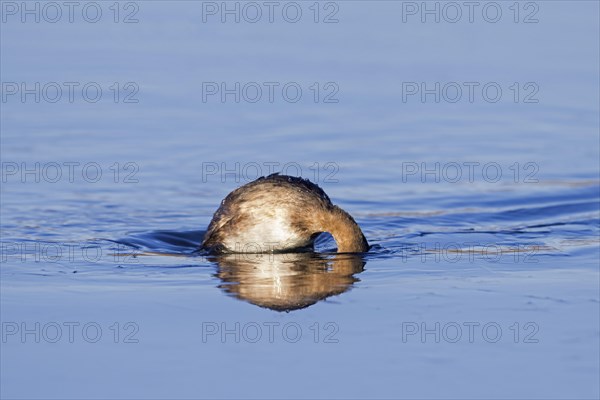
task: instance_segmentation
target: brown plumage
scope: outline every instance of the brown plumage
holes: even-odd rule
[[[226,197],[214,215],[203,240],[202,248],[215,253],[255,253],[293,251],[311,249],[317,234],[328,231],[337,243],[338,252],[367,252],[369,246],[360,228],[349,214],[333,204],[325,192],[318,186],[305,179],[277,174],[273,174],[266,177],[262,177],[235,190]]]

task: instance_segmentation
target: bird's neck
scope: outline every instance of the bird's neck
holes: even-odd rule
[[[323,222],[321,227],[322,231],[330,233],[336,242],[339,253],[351,253],[364,252],[368,251],[369,246],[360,228],[351,216],[339,207],[334,206],[332,210],[322,217]]]

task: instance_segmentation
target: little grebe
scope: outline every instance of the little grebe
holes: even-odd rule
[[[337,206],[333,205],[325,192],[318,186],[305,179],[282,175],[276,173],[256,180],[238,188],[229,194],[222,202],[209,225],[202,244],[202,248],[214,253],[248,253],[285,252],[312,248],[317,235],[324,232],[330,233],[336,241],[338,252],[343,253],[367,252],[369,246],[359,226],[349,214]]]

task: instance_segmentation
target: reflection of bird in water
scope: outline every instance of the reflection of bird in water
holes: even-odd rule
[[[330,199],[320,187],[302,178],[273,174],[266,177],[262,177],[231,192],[223,201],[210,223],[201,247],[213,253],[259,253],[289,251],[312,248],[316,237],[326,231],[332,235],[337,244],[338,252],[343,253],[367,252],[369,246],[359,226],[347,212],[332,204]]]
[[[359,281],[353,275],[362,272],[365,262],[360,256],[349,254],[325,257],[312,253],[277,253],[273,254],[230,254],[213,257],[219,267],[217,275],[223,282],[219,287],[229,294],[256,305],[278,311],[289,311],[307,307],[330,296],[337,295],[349,290],[353,283]]]

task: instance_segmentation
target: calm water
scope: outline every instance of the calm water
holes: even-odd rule
[[[456,7],[437,2],[440,23],[423,13],[420,2],[278,2],[269,23],[269,9],[261,3],[226,3],[240,15],[223,13],[222,2],[125,2],[80,3],[71,22],[64,6],[61,15],[39,2],[39,24],[14,2],[2,2],[1,226],[2,253],[0,274],[2,335],[0,395],[10,398],[599,398],[600,334],[599,36],[598,3],[560,1],[479,3],[470,23],[465,5],[456,23]],[[328,234],[319,237],[315,254],[209,256],[195,251],[221,198],[238,186],[276,170],[315,181],[360,224],[373,249],[363,256],[335,255],[335,243]]]

